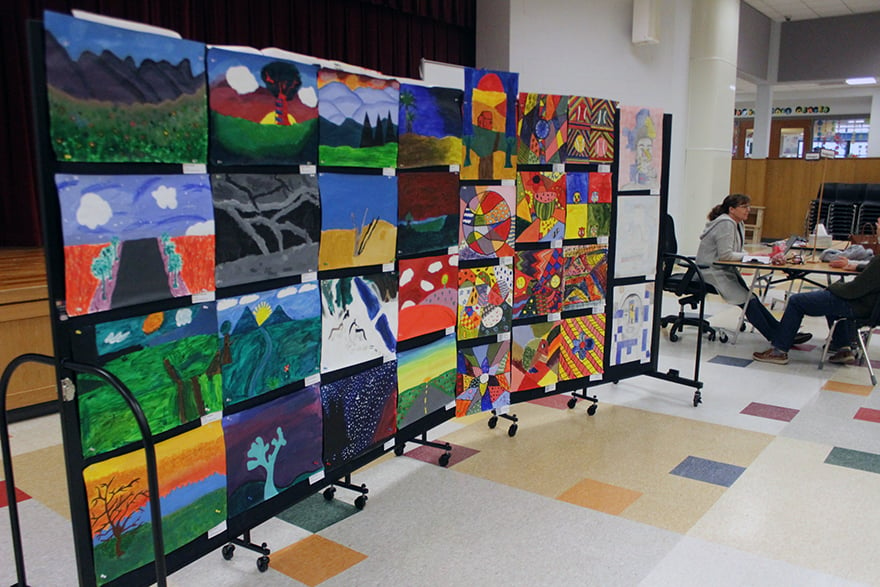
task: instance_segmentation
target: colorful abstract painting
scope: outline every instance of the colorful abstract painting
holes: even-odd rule
[[[456,378],[456,341],[453,333],[426,345],[400,352],[398,356],[398,386],[397,427],[401,429],[436,411],[441,410],[455,400]]]
[[[496,335],[510,331],[512,315],[513,290],[513,271],[511,266],[499,265],[497,266],[459,269],[458,304],[458,326],[457,331],[459,340],[470,339]]]
[[[611,329],[611,339],[610,365],[616,365],[634,361],[645,362],[651,359],[651,349],[653,317],[654,282],[615,287],[613,291],[614,300]]]
[[[470,414],[504,408],[510,405],[510,341],[504,341],[468,348],[459,349],[458,354],[456,398],[456,417],[462,417]]]
[[[607,257],[608,249],[606,245],[584,245],[568,246],[563,248],[564,260],[563,274],[564,278],[564,295],[562,305],[563,311],[577,310],[588,308],[600,308],[604,307],[607,285],[608,261]]]
[[[105,25],[46,10],[44,14],[45,38],[45,59],[52,148],[58,161],[106,162],[203,163],[207,161],[208,125],[204,44],[172,37]]]
[[[563,239],[565,235],[567,191],[565,173],[550,171],[522,171],[517,174],[516,183],[517,198],[516,203],[516,242],[545,242]]]
[[[236,297],[217,300],[217,317],[221,342],[220,362],[222,366],[224,403],[227,405],[257,396],[319,373],[321,350],[321,300],[317,282],[307,282],[273,290],[257,292]]]
[[[131,391],[142,407],[153,434],[158,434],[222,409],[222,386],[221,355],[217,337],[217,319],[215,307],[212,303],[191,306],[143,316],[96,324],[93,331],[83,330],[75,344],[85,356],[76,358],[102,367],[117,377]],[[77,377],[77,393],[81,436],[84,456],[96,455],[138,440],[140,436],[136,422],[122,396],[108,383],[93,375],[84,374]]]
[[[567,137],[567,125],[568,97],[548,94],[520,93],[518,98],[519,104],[518,133],[518,164],[556,164],[566,162],[565,151]]]
[[[317,163],[318,125],[317,66],[252,53],[209,47],[207,55],[207,72],[209,88],[210,128],[210,158],[213,163],[221,165],[296,165]]]
[[[458,291],[458,278],[457,255],[443,255],[398,261],[399,277],[399,313],[398,340],[407,340],[414,337],[455,327],[457,313]]]
[[[610,237],[611,226],[612,204],[598,203],[596,204],[588,204],[587,219],[587,232],[588,238]]]
[[[568,130],[566,146],[568,163],[611,163],[614,159],[614,119],[617,108],[617,102],[612,100],[579,96],[570,96],[568,103]]]
[[[590,131],[590,119],[587,98],[582,96],[570,96],[568,101],[567,116],[568,125],[566,143],[566,163],[583,164],[590,163],[589,149]]]
[[[382,273],[371,275],[322,280],[320,284],[321,292],[322,337],[321,366],[322,374],[379,358],[392,359],[396,354],[396,338],[398,319],[398,302],[397,298],[398,278],[397,273]]]
[[[156,444],[156,456],[164,549],[167,554],[205,535],[227,520],[226,491],[227,479],[223,432],[220,422],[216,421]],[[101,585],[154,561],[150,499],[144,451],[137,451],[89,465],[82,472],[91,531],[96,583]]]
[[[66,310],[70,316],[86,314],[153,301],[214,292],[214,223],[208,175],[80,175],[58,174],[55,178],[60,204],[64,245]]]
[[[589,237],[588,230],[589,176],[587,172],[567,172],[566,177],[566,212],[564,234],[564,239],[581,239]]]
[[[443,251],[458,245],[460,208],[459,203],[459,174],[450,172],[409,172],[398,175],[398,203],[397,252],[399,256],[415,255]]]
[[[518,93],[518,73],[465,68],[465,83],[463,109],[463,126],[462,135],[464,155],[461,177],[466,180],[493,179],[514,179],[517,162],[516,112]]]
[[[561,312],[563,297],[563,268],[564,260],[562,248],[549,248],[551,249],[517,251],[515,255],[513,303],[513,319],[546,315]]]
[[[605,372],[603,362],[605,343],[605,333],[606,319],[605,314],[594,314],[564,319],[561,325],[561,347],[559,377],[560,381],[567,381]]]
[[[659,193],[662,168],[663,138],[663,113],[662,109],[634,106],[620,106],[620,138],[618,187],[619,191],[649,190],[653,193]]]
[[[321,394],[318,385],[311,385],[261,405],[223,417],[223,430],[226,440],[226,456],[228,480],[227,496],[229,518],[233,517],[262,502],[270,499],[301,482],[323,469],[322,454],[323,439]]]
[[[403,83],[400,87],[399,102],[399,146],[397,167],[402,168],[413,168],[433,166],[460,166],[462,162],[462,117],[461,110],[463,91],[455,89]]]
[[[397,430],[396,419],[397,397],[397,361],[390,361],[367,370],[334,382],[322,384],[321,389],[323,412],[323,456],[325,466],[329,468],[351,461],[366,451],[392,437]]]
[[[322,68],[318,71],[319,147],[319,161],[321,165],[381,168],[393,168],[397,166],[398,147],[399,82],[393,79]]]
[[[386,264],[394,261],[396,249],[398,213],[397,196],[397,178],[393,176],[319,173],[322,227],[319,254],[319,269],[323,270]]]
[[[262,280],[314,272],[318,270],[318,252],[321,224],[317,179],[316,175],[240,174],[214,174],[211,178],[216,237],[216,287],[222,287],[252,283]]]
[[[588,203],[592,204],[599,203],[605,203],[610,204],[612,201],[612,174],[608,172],[589,172],[589,192]]]
[[[460,255],[462,260],[489,259],[512,256],[515,237],[513,214],[517,189],[513,185],[485,186],[463,185],[460,191]]]
[[[512,332],[511,349],[511,392],[547,387],[557,383],[559,376],[561,322],[556,321],[522,325],[515,325]]]
[[[617,219],[615,239],[615,278],[644,276],[650,279],[655,275],[658,257],[660,214],[660,196],[622,196],[617,198]]]

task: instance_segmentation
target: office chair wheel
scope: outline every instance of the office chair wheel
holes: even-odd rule
[[[354,502],[355,507],[359,510],[363,510],[366,504],[368,498],[364,495],[361,495],[356,498]]]
[[[226,560],[230,560],[234,557],[235,546],[232,544],[227,544],[222,547],[221,553],[222,557]]]
[[[449,462],[451,457],[451,453],[447,452],[446,452],[440,456],[438,460],[438,464],[442,467],[446,467],[447,466]]]
[[[323,493],[323,496],[326,501],[331,501],[333,500],[335,495],[336,489],[335,487],[330,486],[325,489]]]
[[[256,565],[260,573],[266,572],[268,569],[270,560],[268,556],[260,556],[256,561]]]
[[[726,333],[721,332],[718,336],[719,341],[722,343],[727,343],[729,339]]]
[[[404,444],[396,445],[394,448],[394,452],[396,456],[400,456],[404,454],[405,450],[405,442]]]

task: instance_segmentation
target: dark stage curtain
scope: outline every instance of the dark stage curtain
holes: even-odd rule
[[[75,2],[58,0],[4,0],[0,9],[0,42],[2,46],[0,106],[4,122],[0,127],[0,177],[3,181],[0,197],[0,246],[40,246],[42,238],[39,217],[26,28],[26,21],[41,18],[44,9],[67,13],[74,8],[176,30],[185,38],[212,44],[278,48],[367,67],[394,76],[418,78],[421,58],[469,66],[475,64],[475,30],[476,0],[83,0]]]

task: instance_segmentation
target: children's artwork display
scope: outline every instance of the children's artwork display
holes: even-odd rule
[[[618,105],[616,101],[591,97],[571,96],[568,102],[568,134],[566,146],[568,163],[611,163],[614,159],[615,154],[614,145],[614,118]]]
[[[457,255],[442,255],[430,257],[411,259],[403,259],[398,262],[399,274],[399,320],[397,338],[401,341],[425,334],[454,328],[456,323],[458,296],[458,278]]]
[[[222,422],[226,445],[226,462],[228,481],[227,496],[229,518],[233,517],[262,502],[270,499],[301,482],[323,469],[322,456],[323,439],[322,428],[323,413],[319,385],[312,385],[271,401],[240,412],[224,416]]]
[[[561,326],[561,346],[559,376],[560,381],[566,381],[586,377],[604,372],[604,359],[606,318],[604,313],[563,319]]]
[[[565,152],[568,122],[567,115],[569,97],[549,94],[519,93],[518,141],[518,164],[553,164],[564,163],[566,159]]]
[[[160,496],[150,496],[144,452],[139,450],[86,466],[82,473],[88,505],[96,583],[102,585],[154,560],[150,506],[151,499],[160,499],[164,548],[167,554],[193,541],[227,521],[226,483],[227,479],[223,432],[220,421],[209,423],[157,444],[155,448]]]
[[[509,332],[512,318],[513,288],[513,272],[511,266],[499,265],[494,267],[459,268],[458,303],[458,339],[463,340],[496,335]]]
[[[612,366],[633,361],[645,362],[651,359],[651,354],[654,282],[615,287],[613,292],[614,302],[611,329],[611,349],[609,362]]]
[[[651,279],[655,275],[658,255],[660,215],[660,196],[622,196],[617,198],[617,211],[615,267],[615,278],[642,276]]]
[[[411,172],[399,174],[397,182],[398,198],[397,249],[398,256],[404,256],[443,251],[458,245],[460,208],[459,203],[459,174],[452,172]]]
[[[566,186],[566,174],[562,172],[548,171],[522,171],[517,174],[516,185],[517,194],[516,209],[516,242],[550,242],[562,239],[565,235],[567,191]]]
[[[222,378],[220,352],[217,336],[217,318],[214,303],[209,303],[98,324],[92,333],[83,329],[79,342],[85,354],[97,357],[97,364],[116,376],[127,386],[142,407],[153,434],[158,434],[222,409]],[[115,449],[140,439],[139,429],[125,401],[112,386],[96,376],[84,374],[78,377],[77,394],[83,452],[84,456],[91,456]]]
[[[458,356],[456,398],[456,418],[475,413],[504,408],[510,404],[510,341],[504,341],[468,348],[459,349]]]
[[[570,245],[563,248],[564,262],[563,274],[564,278],[564,297],[562,303],[562,311],[578,310],[588,308],[598,308],[604,305],[607,287],[607,245]]]
[[[455,400],[456,372],[456,341],[453,333],[426,345],[398,353],[398,384],[397,427],[401,429],[445,407]]]
[[[402,83],[400,86],[398,119],[399,127],[398,167],[403,169],[433,166],[443,166],[462,165],[462,121],[461,106],[464,92],[457,89]]]
[[[321,300],[317,282],[308,282],[277,289],[217,300],[217,318],[221,343],[220,362],[222,366],[224,401],[226,405],[252,398],[319,373],[321,352]]]
[[[398,152],[399,84],[398,80],[324,68],[318,71],[319,161],[321,165],[381,168],[393,168],[397,166]]]
[[[322,280],[320,284],[321,290],[321,325],[322,331],[321,372],[326,373],[379,358],[392,359],[396,356],[398,313],[398,302],[397,298],[398,278],[397,273],[382,273],[371,275]]]
[[[216,287],[224,287],[317,271],[321,220],[317,179],[316,175],[246,174],[213,174],[211,181],[216,237]]]
[[[620,106],[620,134],[621,140],[618,185],[620,191],[650,190],[652,194],[659,192],[662,166],[663,126],[663,113],[662,109],[633,106]]]
[[[207,55],[207,75],[209,88],[210,128],[210,158],[213,163],[221,165],[289,165],[312,164],[317,163],[318,125],[317,66],[248,52],[209,47]]]
[[[204,44],[164,35],[130,30],[47,11],[44,13],[46,74],[52,146],[59,161],[102,162],[204,163],[207,159],[207,112]]]
[[[595,204],[588,204],[587,227],[587,234],[591,237],[610,237],[610,232],[612,209],[612,204],[597,203]]]
[[[462,135],[464,155],[461,177],[466,180],[495,179],[514,179],[517,162],[516,110],[518,95],[518,73],[465,68],[465,83],[463,109],[463,126]]]
[[[540,316],[561,312],[563,299],[563,268],[564,262],[563,251],[560,247],[547,249],[517,251],[515,255],[513,303],[513,318],[520,318]]]
[[[515,202],[515,186],[510,185],[492,186],[463,185],[460,191],[460,256],[462,260],[492,259],[512,256],[515,233],[513,225],[513,213]]]
[[[512,332],[511,349],[511,392],[534,389],[556,384],[559,378],[559,371],[561,332],[561,322],[555,321],[521,325],[515,325]]]
[[[319,173],[322,226],[319,251],[319,269],[324,270],[386,264],[394,261],[396,249],[398,209],[397,198],[397,178],[381,175],[365,175],[330,173]]]
[[[214,225],[210,186],[207,175],[82,175],[60,174],[55,177],[61,210],[65,265],[66,312],[72,316],[96,312],[153,301],[214,292]]]
[[[397,378],[397,361],[390,361],[346,378],[321,385],[321,394],[323,410],[323,458],[326,467],[332,467],[352,460],[371,448],[392,437],[397,430],[396,417],[398,383]]]
[[[566,216],[564,234],[564,239],[581,239],[589,237],[588,230],[588,207],[590,194],[589,189],[589,174],[585,172],[567,172],[566,177]]]
[[[588,175],[588,184],[589,192],[588,203],[592,204],[601,203],[609,204],[612,203],[612,174],[607,172],[590,172]]]

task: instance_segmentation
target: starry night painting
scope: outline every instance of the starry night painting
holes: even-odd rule
[[[403,83],[400,88],[398,168],[409,168],[435,166],[462,165],[462,123],[461,106],[463,94],[462,90]]]

